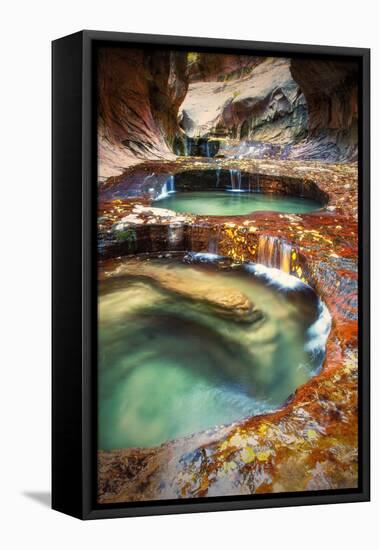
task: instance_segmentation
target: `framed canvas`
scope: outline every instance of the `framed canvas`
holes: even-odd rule
[[[84,31],[53,41],[53,473],[52,489],[53,509],[84,519],[363,501],[369,501],[369,49]]]

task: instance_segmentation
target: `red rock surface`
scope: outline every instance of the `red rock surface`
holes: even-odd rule
[[[265,261],[261,243],[271,236],[278,248],[286,244],[291,256],[285,270],[310,284],[328,307],[333,321],[322,371],[298,389],[278,411],[172,441],[152,449],[124,449],[98,453],[98,501],[102,503],[350,488],[358,485],[358,364],[357,349],[358,327],[358,171],[357,158],[358,67],[350,62],[271,58],[112,48],[101,50],[98,69],[99,95],[99,277],[111,276],[120,256],[140,252],[160,253],[171,250],[216,251],[237,261]],[[322,200],[323,209],[306,214],[284,214],[257,211],[246,216],[217,217],[189,215],[151,209],[151,201],[171,173],[211,169],[237,169],[259,177],[266,193],[301,195]],[[186,136],[222,139],[217,159],[174,157],[175,144],[184,149]]]
[[[245,217],[231,217],[225,218],[190,216],[178,221],[184,232],[190,232],[192,249],[206,251],[212,238],[217,235],[219,253],[227,255],[237,261],[255,260],[260,236],[271,235],[291,244],[291,273],[312,285],[327,305],[332,316],[332,329],[328,340],[326,358],[321,372],[297,390],[280,411],[255,417],[228,427],[212,430],[174,441],[153,449],[140,450],[128,449],[108,452],[98,451],[98,500],[102,503],[225,495],[290,492],[325,489],[355,488],[358,482],[358,369],[357,346],[358,329],[357,316],[357,214],[357,164],[325,164],[317,162],[225,160],[221,163],[224,168],[237,167],[246,171],[273,176],[272,192],[275,192],[275,177],[302,177],[307,188],[314,181],[330,198],[323,210],[301,215],[257,212]],[[149,205],[149,198],[131,200],[108,200],[99,202],[100,232],[106,240],[110,227],[134,210],[136,204]],[[173,223],[173,219],[151,220],[151,216],[140,211],[137,222],[130,226],[148,229],[150,240],[158,239],[160,248],[166,247],[164,227]],[[181,162],[143,165],[138,170],[165,172],[209,168],[207,161],[185,159]],[[101,266],[100,273],[111,270],[115,260],[106,260]],[[103,187],[103,196],[116,185],[120,185],[122,178]],[[137,169],[131,168],[128,175],[132,176]]]
[[[98,70],[98,167],[100,180],[119,174],[123,171],[123,167],[138,163],[143,159],[175,158],[172,152],[172,142],[179,129],[177,119],[178,109],[187,92],[188,79],[187,74],[187,54],[180,52],[117,48],[103,48],[99,51]]]

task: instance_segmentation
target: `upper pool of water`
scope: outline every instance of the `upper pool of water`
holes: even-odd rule
[[[153,202],[154,206],[173,210],[177,212],[183,212],[201,215],[213,215],[217,216],[240,215],[245,215],[255,211],[271,211],[287,213],[305,213],[320,209],[321,205],[315,201],[299,197],[283,196],[259,193],[219,191],[179,192],[169,194],[165,197]]]

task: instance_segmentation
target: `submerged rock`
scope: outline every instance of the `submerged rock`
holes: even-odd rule
[[[208,305],[216,310],[220,314],[226,317],[229,317],[237,321],[252,323],[257,321],[263,319],[263,315],[261,311],[256,308],[249,299],[242,293],[236,290],[217,288],[216,290],[204,287],[195,299],[202,300]]]
[[[245,294],[232,287],[219,285],[215,288],[213,284],[211,275],[198,274],[194,271],[186,270],[182,272],[170,270],[167,266],[154,263],[128,260],[125,264],[120,264],[117,268],[116,272],[117,276],[132,276],[145,277],[152,280],[165,290],[176,293],[195,302],[202,302],[212,309],[217,311],[218,314],[238,322],[243,322],[252,323],[262,319],[263,315]]]

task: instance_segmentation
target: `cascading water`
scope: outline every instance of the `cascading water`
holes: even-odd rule
[[[261,175],[257,174],[256,183],[255,192],[261,192],[260,180],[260,176]]]
[[[160,174],[154,192],[158,195],[154,201],[159,201],[159,207],[187,213],[203,215],[245,215],[255,211],[264,211],[294,213],[306,213],[320,208],[321,204],[313,200],[290,195],[281,194],[281,186],[277,194],[268,184],[268,193],[265,192],[266,185],[265,176],[259,180],[256,174],[244,172],[239,169],[223,169],[221,160],[214,163],[206,163],[213,169],[193,170],[186,170],[178,172],[173,176],[164,175]]]
[[[198,156],[202,157],[211,158],[215,156],[218,152],[219,146],[218,142],[214,140],[210,141],[208,138],[194,137],[190,137],[186,136],[183,140],[182,155],[187,156]],[[176,154],[178,154],[180,150],[176,150]]]
[[[174,193],[175,191],[175,184],[174,175],[172,175],[168,178],[167,183],[168,194],[169,193]]]
[[[216,256],[219,252],[220,231],[220,226],[216,226],[211,233],[209,238],[208,249],[209,253],[212,254],[216,254]]]
[[[161,192],[155,199],[155,201],[157,201],[166,198],[171,194],[175,193],[176,192],[175,187],[175,182],[174,175],[170,175],[164,183],[162,187]]]
[[[291,245],[283,241],[282,240],[281,247],[281,260],[280,269],[286,273],[290,273],[291,267]]]
[[[278,268],[286,273],[290,273],[291,261],[291,245],[279,238],[274,236],[260,235],[258,241],[258,248],[257,257],[258,263],[270,267]]]
[[[216,188],[218,188],[220,183],[220,175],[221,169],[219,168],[217,168],[216,173]]]
[[[235,169],[231,169],[229,170],[230,176],[230,180],[231,186],[229,190],[229,191],[236,192],[242,192],[241,183],[242,179],[241,170]]]

